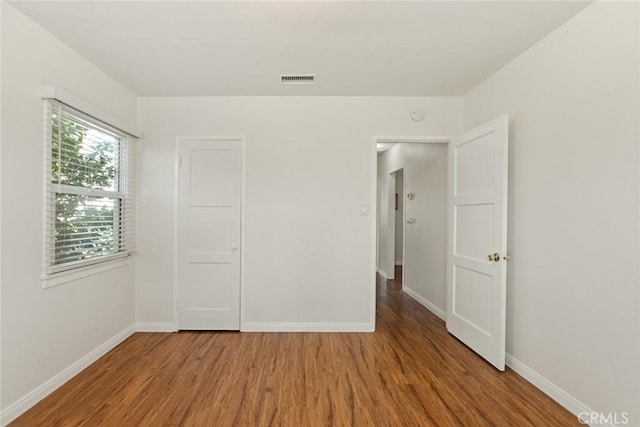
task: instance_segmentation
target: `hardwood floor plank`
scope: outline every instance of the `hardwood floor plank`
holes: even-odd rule
[[[375,333],[241,333],[219,332],[137,333],[96,362],[13,422],[11,426],[119,426],[207,426],[465,426],[580,426],[577,418],[509,369],[500,373],[447,332],[442,321],[402,292],[399,273],[398,280],[378,283],[377,328]]]

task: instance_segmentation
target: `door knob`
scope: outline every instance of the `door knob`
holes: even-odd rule
[[[237,246],[233,246],[232,245],[231,250],[235,252],[238,248]]]
[[[488,260],[490,261],[499,262],[501,257],[500,254],[496,252],[496,253],[488,255]]]

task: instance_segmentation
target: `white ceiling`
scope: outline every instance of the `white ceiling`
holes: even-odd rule
[[[418,2],[380,1],[349,2],[345,1],[285,1],[177,2],[85,1],[61,2],[49,1],[13,1],[13,5],[140,96],[269,95],[368,95],[391,96],[456,96],[463,95],[589,4],[581,1],[501,1],[422,1]],[[317,73],[316,85],[281,86],[279,76],[283,73]]]

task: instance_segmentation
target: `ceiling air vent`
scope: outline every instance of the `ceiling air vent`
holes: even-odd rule
[[[314,84],[316,78],[315,74],[291,74],[289,75],[282,75],[280,76],[282,84],[286,85],[309,84]]]

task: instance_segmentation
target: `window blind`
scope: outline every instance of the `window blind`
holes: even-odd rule
[[[132,140],[123,132],[58,101],[49,99],[45,103],[45,227],[45,273],[49,274],[81,267],[129,255],[134,249],[135,226],[134,173],[134,145]]]

